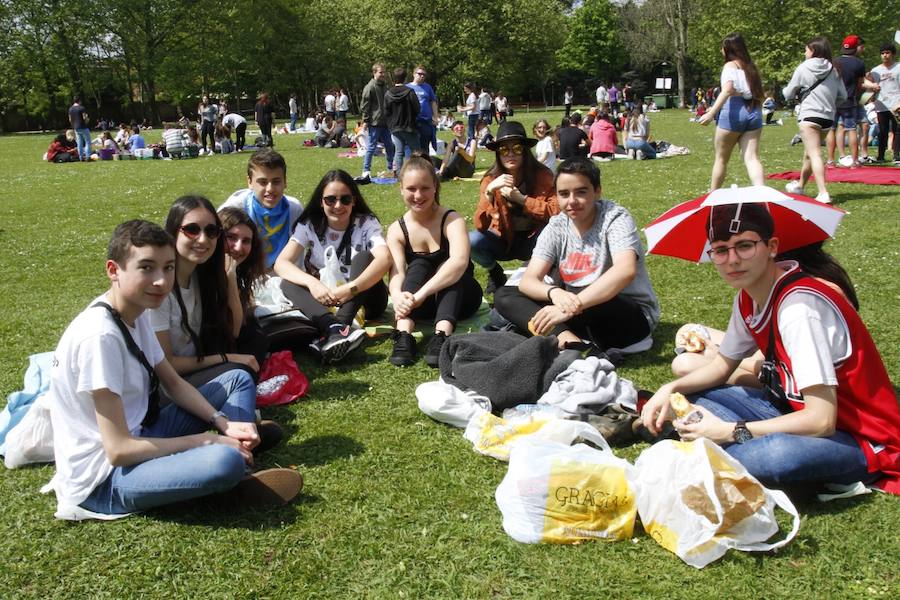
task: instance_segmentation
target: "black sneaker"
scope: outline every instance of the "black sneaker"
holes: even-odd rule
[[[323,362],[328,363],[336,362],[342,359],[351,351],[361,344],[365,332],[360,328],[354,328],[349,325],[344,325],[337,323],[330,326],[328,335],[319,341]]]
[[[267,451],[275,447],[283,440],[284,432],[282,428],[277,422],[270,420],[262,420],[257,423],[257,430],[260,440],[259,444],[253,449],[253,454],[257,455]]]
[[[426,348],[424,355],[424,360],[429,367],[437,368],[439,364],[439,359],[442,347],[448,338],[447,334],[441,331],[437,331],[430,340]]]
[[[410,333],[395,330],[392,334],[393,347],[393,351],[389,360],[394,366],[408,366],[413,364],[416,360],[416,341]]]
[[[488,272],[488,282],[483,294],[487,295],[493,295],[497,290],[505,285],[507,278],[501,265],[497,264]]]
[[[363,185],[370,184],[371,182],[371,178],[369,174],[365,174],[367,175],[362,175],[354,178],[354,181],[359,185]]]

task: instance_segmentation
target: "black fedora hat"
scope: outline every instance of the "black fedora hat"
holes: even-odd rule
[[[512,121],[505,121],[500,124],[496,139],[485,146],[490,150],[494,151],[503,143],[514,140],[521,142],[527,147],[532,147],[537,144],[537,140],[527,137],[525,128],[520,122]]]

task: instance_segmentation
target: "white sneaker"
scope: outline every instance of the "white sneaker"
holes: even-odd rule
[[[636,150],[636,160],[644,160],[645,158],[644,152],[641,150]]]
[[[785,191],[789,193],[794,194],[803,195],[803,186],[801,186],[799,181],[795,180],[788,182],[785,186]]]
[[[827,192],[823,192],[819,194],[818,194],[815,199],[819,202],[825,204],[832,204],[830,196],[831,195]]]

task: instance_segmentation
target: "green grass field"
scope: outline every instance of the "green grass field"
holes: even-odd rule
[[[301,353],[297,362],[312,382],[309,395],[296,404],[265,412],[285,425],[290,439],[262,459],[262,467],[296,465],[306,479],[298,502],[271,512],[216,513],[202,502],[109,523],[67,523],[54,521],[55,498],[37,494],[54,472],[50,466],[0,471],[0,554],[6,556],[0,575],[0,597],[107,598],[158,597],[373,598],[721,597],[900,598],[898,573],[900,501],[880,494],[830,504],[800,506],[803,519],[798,538],[776,555],[733,553],[699,572],[659,546],[637,526],[632,542],[556,546],[516,544],[503,531],[493,495],[507,465],[474,453],[459,431],[432,421],[418,410],[413,392],[419,383],[437,378],[423,363],[401,370],[389,365],[390,341],[372,342],[339,366],[324,369]],[[161,223],[172,200],[186,192],[205,194],[217,205],[245,183],[247,153],[181,161],[141,161],[54,165],[40,161],[51,135],[0,136],[0,298],[0,393],[19,390],[29,354],[52,350],[68,322],[108,285],[104,273],[105,247],[114,225],[139,216]],[[852,275],[862,304],[861,310],[895,382],[900,379],[898,252],[897,188],[840,184],[829,187],[835,203],[850,212],[829,248]],[[689,123],[686,110],[651,115],[653,137],[691,148],[691,156],[645,162],[619,161],[602,164],[604,195],[628,207],[641,226],[674,204],[701,195],[708,185],[714,130]],[[709,266],[650,256],[647,264],[664,312],[652,350],[623,364],[619,373],[650,390],[668,380],[674,332],[688,320],[725,327],[733,294]],[[338,151],[301,147],[300,136],[277,136],[276,147],[288,160],[288,192],[305,202],[321,174],[338,166],[358,175],[362,160],[337,158]],[[761,157],[768,173],[799,168],[802,149],[788,144],[797,127],[787,118],[787,125],[764,130]],[[365,197],[386,225],[403,213],[398,186],[364,186]],[[477,182],[453,182],[442,187],[441,202],[471,216],[477,197]],[[747,185],[746,171],[735,155],[726,182]],[[616,452],[633,461],[644,445]],[[518,115],[529,130],[540,113]],[[490,165],[489,153],[480,154],[479,169]],[[376,158],[374,168],[384,169],[384,158]],[[557,112],[546,115],[554,123],[562,116]]]

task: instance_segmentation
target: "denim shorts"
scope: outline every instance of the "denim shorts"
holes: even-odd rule
[[[858,122],[858,106],[852,106],[848,108],[839,108],[837,112],[837,121],[846,129],[855,129]]]
[[[752,109],[746,100],[739,96],[732,96],[725,103],[717,116],[717,126],[722,129],[741,133],[762,128],[763,124],[761,107],[757,106]]]

